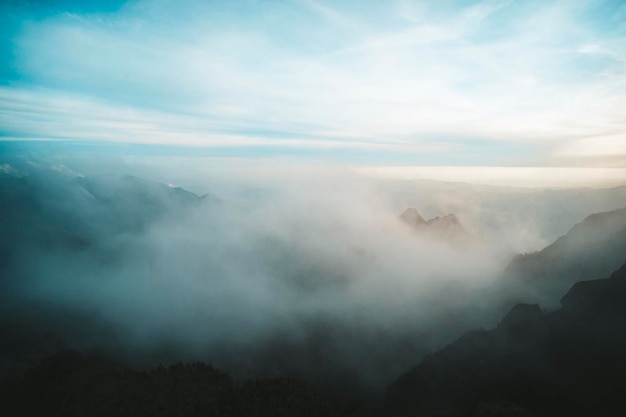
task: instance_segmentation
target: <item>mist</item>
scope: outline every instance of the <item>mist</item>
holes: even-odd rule
[[[501,281],[508,262],[518,253],[539,250],[592,212],[624,206],[626,190],[523,190],[449,183],[393,181],[363,176],[344,168],[284,167],[274,170],[239,169],[212,168],[155,159],[141,162],[63,158],[4,158],[2,178],[1,252],[3,325],[10,336],[3,350],[3,367],[7,368],[62,347],[101,352],[145,367],[180,360],[203,360],[222,367],[237,376],[294,375],[338,389],[379,390],[426,355],[455,339],[468,328],[493,325],[500,317],[502,301],[492,288]],[[414,229],[399,216],[408,207],[415,207],[425,219],[455,213],[463,229],[462,237]]]
[[[373,416],[625,415],[626,306],[626,117],[626,1],[542,2],[488,0],[443,2],[414,0],[335,2],[323,0],[274,1],[108,0],[0,1],[0,401],[2,415],[91,416]]]

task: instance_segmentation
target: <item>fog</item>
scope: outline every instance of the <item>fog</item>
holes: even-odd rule
[[[508,189],[447,183],[381,180],[338,168],[284,167],[274,170],[212,167],[154,159],[141,161],[6,158],[2,163],[1,256],[2,324],[9,335],[3,349],[4,367],[63,346],[101,352],[146,366],[179,360],[205,360],[241,376],[292,374],[336,387],[372,390],[383,387],[426,354],[447,344],[469,328],[491,325],[500,318],[498,295],[490,291],[516,253],[539,250],[591,213],[625,206],[625,189],[560,191]],[[413,228],[398,217],[407,207],[415,207],[425,219],[454,213],[465,231],[458,237]]]

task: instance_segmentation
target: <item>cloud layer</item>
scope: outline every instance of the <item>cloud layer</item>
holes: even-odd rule
[[[491,290],[513,254],[540,249],[590,213],[624,207],[626,188],[546,191],[495,188],[449,183],[390,181],[369,178],[338,170],[289,168],[237,171],[194,166],[193,161],[151,159],[136,164],[114,163],[102,155],[77,156],[47,149],[40,158],[2,152],[0,164],[0,323],[8,342],[0,347],[0,372],[17,358],[27,360],[66,346],[87,350],[100,350],[141,363],[203,359],[242,374],[294,373],[336,385],[380,387],[415,363],[422,355],[447,343],[467,328],[493,324],[501,298]],[[419,232],[400,221],[399,214],[408,207],[417,207],[425,219],[455,213],[467,234],[448,233],[445,227]],[[202,199],[169,183],[197,184],[191,189],[212,193]],[[118,174],[114,171],[158,179],[164,183]]]
[[[405,1],[330,4],[315,0],[284,2],[218,2],[139,0],[103,10],[85,10],[70,2],[62,2],[51,8],[4,5],[9,54],[5,53],[11,72],[3,84],[0,105],[1,132],[7,138],[70,139],[248,149],[250,154],[297,157],[303,154],[325,161],[335,151],[340,162],[379,164],[579,166],[625,167],[626,120],[621,109],[626,107],[625,49],[626,45],[626,11],[620,2],[603,1],[563,2],[482,1],[474,3]]]

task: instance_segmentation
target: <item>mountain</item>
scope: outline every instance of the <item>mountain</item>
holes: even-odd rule
[[[378,187],[390,203],[390,207],[400,213],[408,207],[417,207],[424,218],[429,218],[440,213],[454,213],[468,226],[488,239],[498,238],[501,232],[518,231],[528,234],[528,242],[519,242],[520,251],[529,250],[544,242],[551,242],[568,231],[574,224],[579,222],[591,213],[605,212],[626,207],[626,186],[603,188],[542,189],[518,187],[497,187],[458,183],[418,180],[396,180],[384,179]]]
[[[110,201],[121,197],[126,198],[131,198],[137,202],[148,202],[156,205],[157,202],[186,204],[198,202],[201,197],[185,189],[156,182],[129,175],[113,175],[111,176],[81,177],[76,177],[75,182],[94,196],[104,201]]]
[[[73,182],[79,187],[77,191],[87,193],[85,197],[91,200],[93,205],[105,216],[112,215],[116,217],[118,223],[122,228],[134,230],[142,230],[155,220],[165,215],[178,213],[203,201],[202,197],[184,189],[128,175],[112,175],[108,176],[86,177],[76,177]]]
[[[506,279],[522,288],[528,296],[528,301],[539,302],[547,306],[553,305],[558,301],[558,297],[574,283],[583,279],[592,279],[606,276],[619,267],[626,257],[626,208],[617,210],[590,215],[574,227],[565,235],[558,238],[555,242],[538,252],[516,256],[509,264],[504,274]]]
[[[0,374],[18,364],[60,349],[71,341],[83,338],[87,340],[98,337],[109,338],[110,331],[99,325],[97,317],[77,312],[68,304],[37,301],[35,288],[47,277],[56,286],[68,285],[66,270],[72,265],[95,265],[94,271],[123,265],[129,254],[137,255],[136,240],[157,221],[182,218],[195,207],[213,202],[210,196],[204,198],[186,190],[135,177],[114,175],[91,177],[83,177],[56,171],[43,169],[21,176],[0,173],[0,335]],[[96,279],[85,271],[82,280]],[[62,260],[57,266],[53,259]]]
[[[561,300],[562,308],[552,313],[545,313],[537,305],[519,304],[509,312],[495,329],[471,331],[440,351],[425,358],[420,365],[398,379],[389,389],[387,401],[390,415],[451,416],[611,416],[626,415],[626,405],[623,400],[626,394],[626,335],[623,331],[626,327],[626,262],[610,278],[576,283]]]
[[[0,208],[0,229],[6,237],[13,236],[8,243],[34,233],[39,234],[39,242],[49,240],[75,242],[90,239],[89,234],[140,231],[162,215],[177,213],[203,201],[212,201],[209,195],[200,197],[193,193],[183,189],[135,177],[114,175],[107,176],[85,177],[63,174],[51,170],[41,173],[19,177],[11,176],[6,174],[0,175],[0,199],[4,204]]]
[[[418,228],[426,224],[426,219],[425,221],[416,208],[408,208],[400,215],[400,219],[404,221],[407,224],[413,227]]]
[[[465,229],[455,214],[449,214],[441,217],[439,216],[426,220],[421,216],[417,209],[413,208],[407,208],[400,216],[401,220],[417,232],[438,238],[442,238],[448,240],[453,240],[466,239],[468,235]]]

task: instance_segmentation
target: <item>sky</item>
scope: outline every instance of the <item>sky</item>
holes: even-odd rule
[[[386,170],[406,175],[421,167],[456,167],[457,177],[466,175],[460,167],[485,168],[507,168],[537,168],[561,170],[626,182],[626,3],[622,1],[329,1],[325,0],[251,1],[140,0],[134,1],[30,1],[3,1],[0,7],[0,139],[6,142],[56,141],[83,149],[106,149],[121,153],[196,156],[259,161],[319,162]]]

